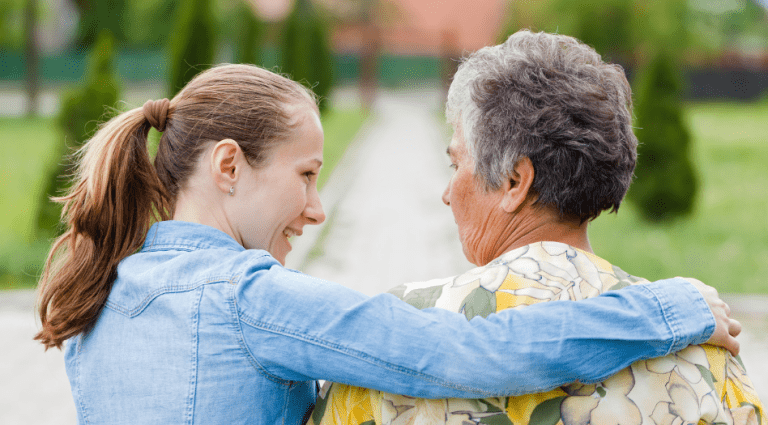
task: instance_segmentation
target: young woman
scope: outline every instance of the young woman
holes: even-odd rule
[[[314,98],[303,86],[263,69],[245,65],[224,65],[201,73],[172,100],[150,101],[107,122],[82,149],[77,176],[68,195],[62,198],[68,231],[54,243],[41,283],[40,310],[42,328],[36,338],[47,347],[61,347],[66,340],[66,364],[80,423],[303,423],[315,400],[317,378],[421,397],[482,397],[536,391],[564,384],[562,375],[592,382],[639,359],[658,356],[703,341],[734,344],[728,333],[729,320],[712,288],[702,287],[707,299],[691,284],[681,280],[643,285],[579,303],[551,303],[469,322],[463,316],[440,310],[419,311],[390,295],[371,297],[282,267],[292,236],[301,235],[304,226],[325,220],[315,183],[322,164],[322,131]],[[153,167],[145,144],[151,126],[163,133]],[[596,348],[614,355],[583,363]],[[552,350],[552,339],[569,339],[559,350]],[[606,335],[628,335],[622,340],[607,340]]]

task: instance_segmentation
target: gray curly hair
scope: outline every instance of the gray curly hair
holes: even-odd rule
[[[510,177],[516,163],[525,156],[532,161],[535,172],[532,188],[537,197],[536,204],[553,207],[559,212],[561,218],[578,218],[582,223],[595,218],[604,210],[617,210],[631,182],[636,160],[637,140],[632,130],[631,90],[622,68],[618,65],[604,63],[599,55],[590,47],[569,36],[522,30],[510,36],[503,44],[484,48],[472,54],[459,66],[449,90],[445,114],[455,130],[460,124],[468,151],[475,163],[474,174],[487,190],[497,190]]]

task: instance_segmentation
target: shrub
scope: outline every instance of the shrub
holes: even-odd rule
[[[199,72],[211,66],[214,59],[217,37],[216,22],[211,0],[180,0],[177,5],[177,10],[174,28],[169,41],[169,67],[168,84],[169,98],[176,94]]]
[[[85,141],[94,133],[99,123],[108,120],[114,112],[107,108],[115,107],[120,95],[120,85],[115,74],[114,38],[109,30],[102,30],[98,36],[88,57],[88,64],[82,85],[64,93],[61,102],[61,109],[56,121],[63,134],[63,142],[57,145],[57,153],[53,156],[58,161],[51,166],[44,182],[45,186],[36,221],[38,230],[48,234],[55,230],[57,234],[59,229],[60,206],[49,201],[48,197],[61,195],[68,184],[67,177],[73,173],[70,155],[82,146]]]
[[[320,98],[320,106],[323,111],[327,105],[327,98],[333,86],[333,57],[330,46],[328,25],[310,0],[297,0],[294,9],[285,22],[282,49],[282,71],[289,74],[294,80],[304,83],[308,83]]]
[[[689,152],[691,136],[683,118],[683,112],[681,99],[683,88],[682,76],[673,56],[662,49],[641,71],[636,80],[636,131],[640,144],[638,148],[638,161],[635,173],[636,180],[631,187],[628,195],[630,201],[636,204],[644,217],[652,221],[668,220],[691,212],[697,189],[697,180]]]

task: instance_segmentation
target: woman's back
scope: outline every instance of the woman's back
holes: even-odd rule
[[[238,313],[237,290],[247,266],[251,272],[260,269],[266,271],[278,263],[264,251],[247,251],[220,232],[201,226],[170,222],[163,225],[192,229],[197,234],[194,239],[167,233],[159,239],[150,237],[142,250],[123,261],[106,306],[92,331],[69,341],[66,352],[67,369],[81,423],[263,423],[300,423],[316,397],[314,381],[287,381],[268,374],[255,360],[244,341]],[[294,411],[285,411],[291,405]]]

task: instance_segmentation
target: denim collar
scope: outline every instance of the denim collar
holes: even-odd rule
[[[143,252],[171,249],[182,249],[191,250],[216,248],[237,251],[246,250],[230,236],[218,229],[205,225],[190,222],[169,220],[155,223],[151,227],[141,250]]]

